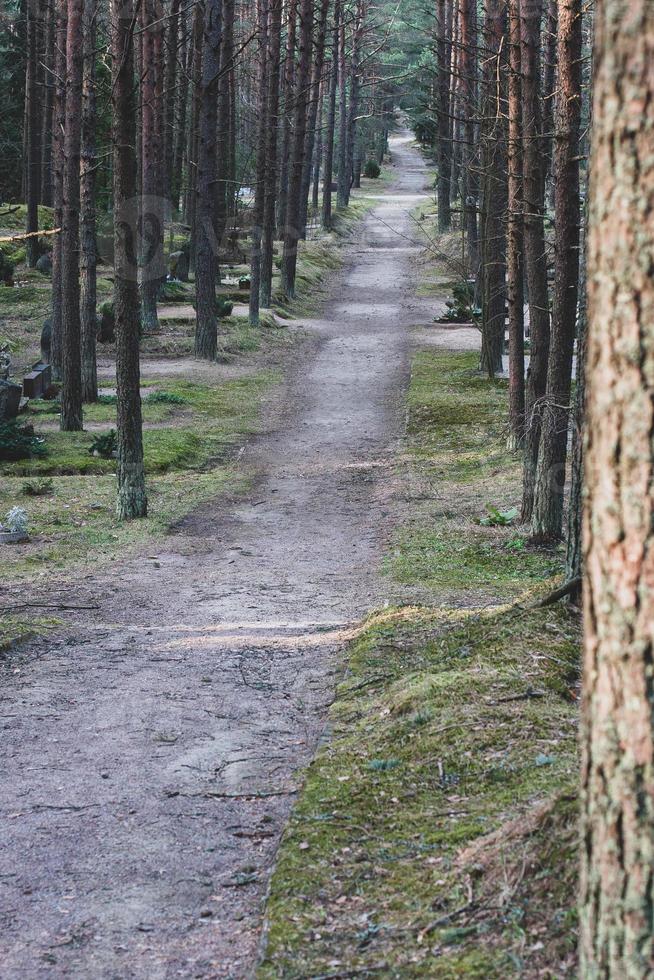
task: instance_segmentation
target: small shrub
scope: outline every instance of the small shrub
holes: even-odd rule
[[[509,526],[514,522],[518,515],[518,510],[514,507],[506,511],[501,511],[493,505],[487,504],[486,506],[487,516],[480,519],[479,524],[483,526],[494,527]]]
[[[474,292],[475,284],[471,281],[463,281],[454,284],[452,292],[453,298],[445,304],[447,308],[444,314],[437,318],[436,322],[445,323],[467,323],[476,322],[481,317],[481,310],[474,305]]]
[[[364,177],[371,179],[378,179],[381,174],[381,169],[378,163],[374,159],[369,159],[366,163],[364,169]]]
[[[233,310],[234,304],[231,300],[221,296],[218,296],[216,302],[216,312],[218,317],[221,318],[227,317],[231,315]]]
[[[28,517],[27,512],[22,508],[18,507],[14,507],[7,513],[2,526],[3,530],[12,533],[28,534]]]
[[[117,405],[117,395],[112,395],[102,394],[97,397],[97,403],[101,405]]]
[[[105,459],[110,459],[114,458],[117,452],[117,432],[113,429],[108,432],[95,436],[89,449],[91,455]]]
[[[45,456],[47,452],[44,440],[36,436],[32,425],[20,425],[13,420],[8,422],[0,423],[0,460],[11,461]]]
[[[32,497],[38,497],[51,495],[54,491],[54,484],[52,478],[39,481],[25,481],[22,486],[22,491],[24,495]]]
[[[145,402],[149,404],[180,405],[187,404],[187,400],[181,396],[174,393],[163,391],[151,392],[145,397]]]

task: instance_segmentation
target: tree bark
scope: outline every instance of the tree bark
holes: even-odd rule
[[[324,229],[331,230],[332,224],[332,187],[334,167],[335,134],[336,118],[336,101],[338,89],[338,61],[341,9],[341,0],[336,0],[335,7],[335,14],[328,102],[328,111],[325,138],[325,158],[323,180],[322,224]]]
[[[205,0],[204,12],[199,131],[196,219],[196,313],[195,356],[213,361],[216,357],[217,347],[216,276],[215,261],[217,242],[214,223],[215,197],[217,101],[218,96],[222,31],[222,0]]]
[[[532,524],[534,538],[543,541],[557,540],[561,537],[563,521],[563,497],[565,485],[573,352],[575,339],[579,282],[580,200],[579,173],[579,144],[581,115],[582,0],[559,0],[558,15],[558,74],[556,115],[555,188],[556,228],[555,257],[555,283],[545,406],[542,422]]]
[[[504,82],[506,49],[504,42],[506,27],[506,8],[503,0],[487,0],[484,28],[485,42],[485,106],[482,142],[483,182],[482,238],[482,273],[483,279],[481,368],[491,377],[502,371],[502,357],[504,345],[506,314],[506,246],[507,174]]]
[[[40,0],[27,0],[27,62],[25,96],[26,104],[25,115],[27,127],[26,196],[26,232],[29,234],[38,231],[38,209],[41,187],[41,129],[38,84]],[[34,268],[39,256],[39,245],[37,236],[26,239],[26,259],[28,267]]]
[[[442,234],[451,228],[451,192],[452,146],[450,131],[451,106],[450,101],[451,82],[452,26],[453,11],[452,0],[438,0],[437,17],[437,119],[438,175],[437,186],[438,208],[438,230]]]
[[[80,175],[83,57],[83,0],[68,0],[66,51],[67,69],[64,150],[63,197],[61,242],[62,318],[62,372],[61,431],[80,431],[83,425],[82,410],[79,258]]]
[[[95,53],[97,30],[97,9],[96,0],[85,0],[83,28],[84,32],[84,53],[80,191],[80,235],[81,301],[80,305],[81,331],[82,398],[85,403],[97,401],[97,369],[96,346],[97,329],[96,306],[96,268],[97,264],[96,243],[96,132]]]
[[[234,0],[223,0],[223,33],[221,45],[221,70],[219,82],[217,136],[217,156],[215,229],[218,243],[222,243],[232,209],[235,192],[235,171],[231,157],[231,130],[233,125],[232,112],[231,83],[232,66],[234,58],[234,27],[235,5]]]
[[[300,231],[302,182],[305,163],[308,107],[308,96],[311,73],[311,66],[313,23],[313,0],[300,0],[299,9],[299,58],[294,101],[293,140],[290,160],[282,264],[282,289],[287,298],[294,298],[298,245],[301,235]]]
[[[654,5],[648,0],[603,0],[596,7],[596,28],[588,278],[589,304],[586,483],[584,530],[584,687],[582,721],[582,854],[580,908],[580,977],[613,980],[651,980],[654,961],[654,788],[654,597],[653,578],[654,532],[654,456],[652,436],[654,425],[654,171],[652,164],[652,106],[654,102]]]
[[[52,147],[53,129],[54,79],[56,28],[55,0],[48,0],[46,10],[46,20],[44,36],[44,69],[43,82],[44,88],[41,147],[41,203],[47,206],[52,206]]]
[[[338,62],[339,96],[338,147],[337,207],[341,209],[347,207],[349,200],[349,181],[347,167],[347,127],[348,119],[347,96],[347,73],[345,9],[341,8],[341,13],[339,33],[339,58]]]
[[[306,238],[306,232],[308,216],[308,206],[315,146],[317,135],[316,131],[319,114],[322,81],[325,58],[325,47],[328,11],[331,0],[321,0],[317,26],[313,43],[313,68],[307,114],[307,122],[306,141],[302,180],[300,191],[300,213],[298,230],[302,239]]]
[[[527,373],[525,407],[525,448],[521,521],[529,522],[532,516],[541,422],[540,414],[546,389],[550,326],[549,297],[547,279],[547,263],[544,228],[544,173],[541,143],[540,62],[540,36],[543,0],[521,0],[521,39],[524,200],[525,215],[524,226],[525,266],[528,286],[530,322],[530,364]]]
[[[524,435],[525,383],[523,250],[524,243],[523,220],[522,165],[520,13],[519,0],[508,0],[509,30],[508,135],[508,203],[507,248],[509,365],[509,448],[516,449],[522,446]]]
[[[53,175],[53,219],[55,227],[61,228],[63,223],[63,194],[64,140],[66,93],[66,45],[67,23],[67,0],[55,0],[55,81],[53,119],[53,144],[52,153]],[[62,366],[62,233],[54,236],[53,250],[51,338],[51,357],[53,376],[57,379],[61,378]]]
[[[163,75],[164,69],[163,46],[163,26],[158,15],[157,0],[143,0],[142,13],[143,40],[141,154],[142,163],[141,250],[142,261],[141,287],[142,330],[147,333],[159,332],[157,304],[159,290],[166,274],[163,248],[165,211],[163,179],[164,173],[163,118]]]
[[[281,148],[281,162],[279,178],[278,207],[278,232],[283,240],[286,226],[288,198],[288,186],[293,140],[293,116],[295,92],[295,66],[297,27],[297,8],[298,0],[288,0],[286,53],[284,69],[284,109],[282,125]]]
[[[117,514],[120,519],[133,519],[147,516],[147,500],[144,471],[140,385],[139,345],[140,327],[137,250],[139,212],[136,194],[136,109],[134,97],[134,15],[133,0],[111,0],[112,28],[112,118],[114,214],[114,261],[115,265],[114,302],[116,333],[117,428],[118,445],[117,466]]]
[[[266,170],[265,176],[266,188],[264,207],[262,249],[262,264],[260,302],[263,307],[270,307],[272,299],[273,268],[277,195],[278,161],[279,157],[278,142],[279,97],[281,64],[281,46],[282,0],[270,0],[271,6],[268,105],[269,124],[267,129]]]
[[[477,15],[476,0],[461,0],[460,8],[462,99],[465,114],[463,156],[462,165],[464,180],[462,191],[466,240],[466,250],[469,274],[476,278],[479,262],[478,221],[477,213],[478,179],[474,165],[476,156],[475,141],[475,127],[477,96],[477,58],[476,54],[477,40]]]
[[[262,229],[264,218],[266,187],[266,134],[269,123],[268,110],[268,101],[269,91],[267,75],[268,71],[268,43],[269,21],[268,0],[258,0],[258,25],[259,47],[258,53],[257,90],[258,126],[255,177],[255,191],[253,211],[253,224],[251,234],[251,276],[249,302],[249,324],[255,327],[259,325],[260,298],[262,263]]]

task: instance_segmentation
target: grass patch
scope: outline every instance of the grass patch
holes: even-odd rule
[[[115,461],[91,456],[88,451],[96,432],[63,433],[53,428],[45,431],[49,455],[42,459],[3,464],[1,468],[0,513],[4,513],[18,502],[28,510],[32,542],[2,552],[7,581],[24,581],[89,562],[96,563],[138,548],[159,537],[190,510],[223,492],[241,492],[248,483],[231,465],[234,449],[247,435],[260,430],[260,409],[263,397],[277,379],[277,374],[267,371],[214,385],[201,384],[175,378],[144,380],[143,384],[169,396],[167,400],[145,405],[145,414],[166,415],[166,425],[144,430],[144,448],[151,516],[145,520],[122,525],[115,517]],[[23,490],[25,478],[52,479],[52,492],[26,499]],[[115,420],[115,405],[103,404],[94,407],[110,429]]]
[[[308,780],[283,841],[268,907],[269,940],[260,978],[295,978],[369,969],[388,977],[481,978],[542,975],[543,966],[557,964],[551,976],[573,976],[575,935],[573,914],[576,864],[575,805],[571,802],[577,771],[575,730],[578,659],[578,624],[563,607],[547,610],[503,609],[479,613],[404,609],[374,616],[348,653],[348,679],[341,685],[331,718],[332,738],[309,769]],[[479,850],[465,855],[474,842]]]

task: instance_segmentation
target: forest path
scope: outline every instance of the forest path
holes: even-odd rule
[[[262,475],[249,502],[209,506],[189,518],[162,545],[156,561],[140,556],[70,586],[68,601],[97,608],[76,611],[60,634],[24,645],[11,659],[0,694],[3,763],[0,773],[0,974],[4,980],[67,977],[82,980],[245,977],[252,972],[259,941],[264,898],[277,843],[294,799],[296,775],[315,753],[336,678],[338,657],[352,624],[390,595],[391,584],[379,572],[383,543],[393,522],[387,482],[409,367],[409,328],[420,319],[412,276],[411,211],[425,196],[426,169],[407,132],[391,139],[397,177],[359,228],[344,269],[336,277],[322,318],[309,324],[319,339],[315,352],[291,380],[277,431],[251,443],[243,463]]]

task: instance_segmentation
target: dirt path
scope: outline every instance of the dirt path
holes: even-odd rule
[[[319,338],[315,354],[292,382],[277,431],[255,442],[244,455],[244,464],[262,474],[248,503],[206,509],[187,520],[156,557],[129,561],[71,587],[66,602],[95,608],[75,611],[62,634],[21,648],[11,659],[2,682],[0,709],[4,763],[0,775],[0,975],[6,980],[67,977],[82,980],[247,977],[255,962],[264,896],[277,842],[293,800],[298,771],[315,752],[338,668],[337,654],[352,623],[388,596],[391,586],[380,574],[379,559],[390,520],[385,477],[390,447],[401,423],[400,405],[408,374],[408,327],[416,322],[410,272],[415,249],[400,235],[410,232],[409,210],[419,201],[426,179],[423,163],[405,133],[392,141],[398,179],[366,220],[343,273],[338,276],[323,319],[309,325]]]

